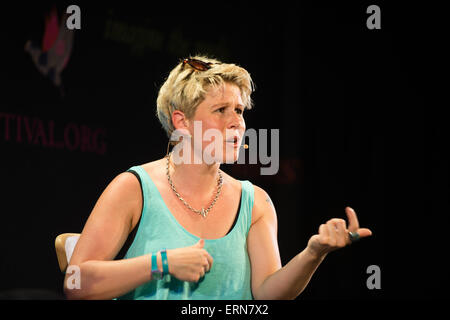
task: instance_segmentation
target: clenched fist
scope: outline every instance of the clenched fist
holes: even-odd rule
[[[169,268],[169,273],[176,278],[183,281],[198,282],[211,268],[213,263],[213,259],[209,253],[204,248],[204,240],[200,239],[195,245],[188,247],[167,250],[167,256]]]

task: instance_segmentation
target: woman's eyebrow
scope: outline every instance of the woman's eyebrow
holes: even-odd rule
[[[226,102],[221,102],[223,103],[218,103],[211,106],[209,107],[212,108],[219,106],[226,106],[224,105],[228,106],[228,103]]]
[[[209,107],[212,108],[219,106],[228,106],[231,104],[227,102],[221,102],[223,103],[218,103],[211,106]],[[239,107],[243,107],[245,106],[239,103],[237,104],[235,105]]]

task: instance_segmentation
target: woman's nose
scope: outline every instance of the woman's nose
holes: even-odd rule
[[[231,116],[229,117],[231,118],[229,123],[228,128],[233,128],[233,129],[242,127],[244,125],[242,124],[243,120],[242,117],[238,114],[234,112],[233,112]]]

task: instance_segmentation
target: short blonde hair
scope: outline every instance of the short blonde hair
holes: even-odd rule
[[[246,109],[250,109],[254,106],[250,95],[254,90],[254,85],[249,73],[243,68],[234,64],[222,63],[221,61],[203,56],[198,55],[189,58],[200,60],[207,63],[211,63],[211,68],[204,71],[198,71],[186,64],[182,61],[172,70],[164,83],[161,87],[158,94],[156,115],[161,123],[169,138],[175,129],[172,122],[172,114],[174,110],[181,110],[189,120],[194,116],[197,106],[204,100],[206,92],[212,87],[217,87],[222,85],[226,82],[236,85],[240,90],[243,102]]]

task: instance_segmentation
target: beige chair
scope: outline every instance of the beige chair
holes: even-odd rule
[[[81,234],[77,233],[64,233],[57,236],[55,240],[55,248],[60,270],[64,273],[66,270],[74,249],[79,238]]]

